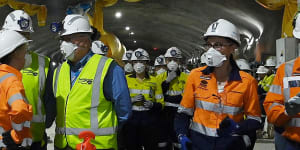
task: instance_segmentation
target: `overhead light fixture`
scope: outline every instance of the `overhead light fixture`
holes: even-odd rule
[[[133,42],[136,43],[138,41],[134,40]]]
[[[130,32],[130,35],[134,35],[135,33],[134,32]]]
[[[126,30],[128,31],[129,29],[130,31],[130,27],[128,26],[126,26],[125,29]]]
[[[120,12],[116,12],[115,15],[116,18],[121,18],[122,17],[122,13]]]

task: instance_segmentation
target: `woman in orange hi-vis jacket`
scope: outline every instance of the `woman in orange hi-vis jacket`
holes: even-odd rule
[[[25,147],[30,146],[31,142],[30,125],[30,121],[32,118],[32,110],[31,105],[27,104],[25,96],[24,88],[22,82],[22,76],[20,71],[24,66],[25,62],[25,58],[24,58],[28,48],[27,43],[31,42],[17,32],[8,30],[1,30],[0,33],[0,92],[0,136],[0,147],[8,150],[12,149],[16,149],[19,147]]]
[[[175,119],[175,129],[178,135],[182,150],[188,149],[189,142],[193,150],[245,150],[253,148],[255,136],[255,131],[260,128],[261,118],[260,120],[261,113],[257,93],[257,81],[248,73],[240,71],[233,58],[232,52],[240,45],[240,37],[238,29],[233,24],[224,19],[220,19],[210,25],[207,31],[204,35],[206,43],[205,46],[207,50],[205,58],[207,66],[194,69],[190,74],[187,80],[182,100]],[[188,122],[192,116],[192,122]]]

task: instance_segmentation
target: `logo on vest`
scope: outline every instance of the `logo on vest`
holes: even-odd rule
[[[93,79],[91,79],[79,78],[78,83],[83,84],[89,84],[89,85],[93,83]]]
[[[23,69],[23,73],[27,75],[31,75],[36,76],[38,75],[38,73],[31,70],[29,70],[25,69],[24,71]]]

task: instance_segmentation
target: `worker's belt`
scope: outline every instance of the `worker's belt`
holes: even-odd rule
[[[167,102],[165,102],[165,106],[168,107],[175,107],[177,108],[181,105],[179,104]]]

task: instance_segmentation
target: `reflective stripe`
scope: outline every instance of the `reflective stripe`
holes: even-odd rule
[[[282,94],[281,91],[281,86],[279,85],[273,85],[275,84],[271,85],[269,92],[270,92],[281,95]]]
[[[172,143],[173,146],[180,149],[181,148],[181,144],[179,143]]]
[[[4,141],[0,140],[0,149],[2,147],[6,147],[6,145],[2,142]],[[1,135],[6,131],[3,129],[4,128],[0,126],[0,135]]]
[[[142,89],[129,89],[131,95],[132,94],[150,94],[150,90]]]
[[[193,108],[186,108],[181,105],[178,107],[178,111],[176,112],[181,113],[183,113],[188,115],[193,116],[194,110]]]
[[[133,105],[132,108],[132,110],[137,111],[148,111],[151,109],[147,108],[143,107],[145,106],[139,106]]]
[[[155,99],[162,99],[163,97],[163,95],[161,94],[157,94],[156,96],[155,94]]]
[[[289,123],[289,126],[294,127],[300,127],[300,118],[293,118],[289,121],[288,125]]]
[[[3,140],[0,140],[0,148],[6,148],[6,146],[3,142]]]
[[[195,103],[196,107],[209,111],[211,111],[219,113],[224,113],[228,114],[235,115],[239,114],[243,112],[243,108],[242,107],[238,107],[228,106],[221,104],[217,104],[213,103],[200,100],[195,100]]]
[[[251,119],[259,121],[261,124],[262,121],[260,117],[253,116],[249,115],[247,115],[247,119]]]
[[[100,101],[99,103],[100,93],[100,89],[102,89],[101,84],[102,73],[104,68],[105,62],[106,62],[108,58],[106,57],[101,57],[101,58],[98,64],[97,69],[94,80],[95,81],[93,82],[98,84],[93,84],[92,91],[92,97],[90,113],[90,120],[91,128],[94,129],[98,129],[98,108]]]
[[[160,142],[162,143],[158,143],[158,148],[163,148],[167,146],[169,144],[166,142]]]
[[[289,101],[288,100],[290,97],[290,88],[288,86],[288,82],[286,80],[287,78],[285,77],[288,77],[292,76],[292,73],[295,60],[294,60],[290,62],[287,62],[285,65],[285,76],[283,79],[284,86],[283,93],[284,91],[283,95],[284,94],[285,101]]]
[[[32,122],[37,123],[44,123],[46,118],[46,116],[44,115],[33,115]]]
[[[180,107],[180,104],[171,103],[169,102],[165,102],[165,106],[174,107],[178,107],[176,108]]]
[[[17,124],[12,121],[11,124],[12,122],[12,128],[17,131],[21,131],[23,128],[24,123]]]
[[[26,102],[27,102],[26,98],[23,97],[21,93],[17,93],[13,95],[9,98],[8,103],[10,106],[11,106],[14,101],[22,99],[23,100]]]
[[[279,106],[277,105],[283,106],[283,104],[277,103],[276,102],[272,103],[273,104],[269,107],[268,111],[269,111],[275,106]]]
[[[116,127],[100,128],[94,129],[96,128],[58,128],[58,126],[55,130],[56,134],[65,134],[66,132],[66,135],[78,135],[83,131],[91,131],[97,136],[102,136],[115,134],[117,130]]]
[[[54,86],[54,90],[53,93],[54,91],[54,95],[56,98],[57,91],[57,87],[59,74],[61,69],[62,65],[59,65],[57,68],[56,73]]]
[[[192,122],[190,128],[190,129],[205,135],[209,136],[218,137],[217,133],[216,128],[209,128],[202,125],[198,123],[194,122]]]
[[[37,118],[41,118],[43,117],[42,112],[42,98],[43,90],[45,86],[46,79],[45,70],[45,58],[41,56],[38,56],[39,68],[39,93],[37,105],[37,114],[39,117]]]
[[[31,146],[32,142],[32,139],[30,138],[24,138],[21,145],[22,147],[26,147]]]
[[[31,122],[29,121],[25,121],[23,125],[25,127],[30,128]]]
[[[0,84],[2,82],[9,77],[14,76],[15,76],[15,75],[11,73],[8,73],[6,74],[0,78]]]
[[[175,95],[180,95],[184,92],[183,91],[179,91],[169,90],[166,92],[166,95],[174,96]]]

